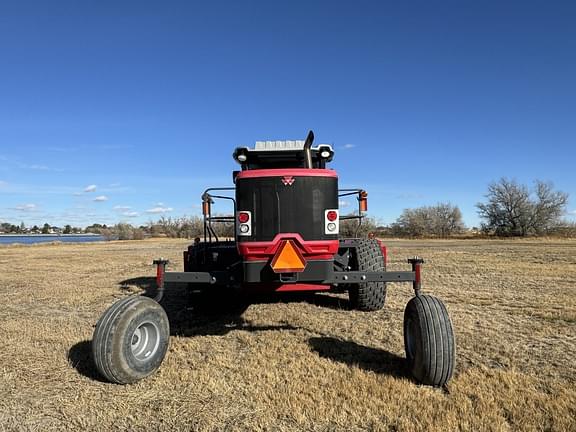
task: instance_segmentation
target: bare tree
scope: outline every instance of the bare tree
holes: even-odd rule
[[[477,203],[478,215],[486,221],[482,224],[483,230],[498,235],[513,236],[542,235],[559,224],[564,213],[569,194],[559,191],[555,191],[552,184],[536,180],[533,193],[526,185],[519,184],[514,180],[503,178],[490,184],[486,195],[487,203]]]
[[[391,227],[393,235],[413,237],[422,237],[426,236],[447,237],[462,232],[464,225],[461,212],[459,208],[449,203],[440,203],[434,206],[426,206],[413,209],[405,209],[401,215]]]
[[[432,232],[436,235],[442,237],[447,237],[451,235],[461,233],[464,229],[464,224],[462,218],[462,214],[459,208],[448,203],[440,203],[435,206],[429,208],[432,220]]]
[[[402,213],[392,225],[392,233],[397,236],[404,237],[422,237],[430,233],[431,229],[432,223],[427,207],[422,207],[414,209],[404,209]]]
[[[553,228],[549,230],[547,234],[559,237],[572,238],[576,238],[576,222],[564,220],[558,226]]]
[[[542,234],[562,223],[560,218],[565,214],[568,198],[568,194],[560,191],[554,191],[552,183],[549,182],[535,181],[535,193],[537,200],[534,202],[532,214],[528,221],[528,229],[533,231],[537,234]]]
[[[340,228],[339,232],[341,236],[349,238],[354,237],[367,237],[371,233],[378,234],[378,222],[375,218],[371,217],[364,217],[359,226],[359,222],[357,219],[345,220],[340,221]]]
[[[203,224],[202,219],[197,216],[187,217],[183,217],[175,219],[162,216],[157,222],[148,222],[148,230],[152,236],[164,236],[172,238],[193,238],[200,235],[203,231]]]

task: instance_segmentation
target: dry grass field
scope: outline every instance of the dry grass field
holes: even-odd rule
[[[146,288],[154,271],[150,260],[161,255],[173,261],[172,269],[181,270],[181,252],[188,242],[173,239],[74,245],[66,244],[0,247],[0,293],[3,305],[0,315],[0,430],[94,430],[303,431],[412,430],[441,431],[576,430],[576,241],[388,241],[392,269],[406,268],[404,258],[416,254],[425,256],[425,290],[444,299],[451,314],[457,337],[457,368],[454,378],[444,390],[416,385],[405,371],[402,335],[402,313],[411,294],[410,285],[390,284],[386,309],[375,313],[348,312],[346,297],[330,295],[257,299],[246,309],[227,304],[225,314],[201,304],[184,307],[173,292],[167,300],[174,332],[165,362],[156,375],[137,384],[128,386],[108,384],[98,377],[89,359],[90,341],[97,318],[113,301]]]

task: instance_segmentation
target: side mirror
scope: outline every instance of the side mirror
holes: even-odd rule
[[[362,190],[363,191],[360,191],[358,199],[359,201],[359,207],[361,212],[367,212],[368,208],[368,202],[367,198],[368,194],[366,191]]]
[[[211,210],[211,205],[213,201],[208,193],[204,193],[202,196],[202,208],[203,216],[205,217],[210,216]]]

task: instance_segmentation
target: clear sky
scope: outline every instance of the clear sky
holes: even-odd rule
[[[369,191],[370,213],[386,224],[395,220],[404,208],[447,202],[459,205],[469,226],[479,224],[474,204],[482,200],[488,183],[504,176],[529,184],[535,179],[554,181],[555,187],[572,195],[568,210],[576,217],[576,1],[291,1],[231,2],[153,1],[24,1],[0,2],[0,222],[85,226],[91,222],[140,224],[163,216],[199,215],[200,192],[207,186],[231,186],[231,171],[238,168],[231,156],[233,148],[268,139],[303,139],[309,129],[314,129],[318,142],[332,144],[336,152],[333,166],[340,174],[340,187],[364,187]]]

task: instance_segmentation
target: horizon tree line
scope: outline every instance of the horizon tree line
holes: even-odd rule
[[[552,183],[535,180],[533,188],[504,177],[488,185],[488,190],[485,195],[486,201],[477,203],[478,214],[482,221],[480,231],[485,235],[526,237],[553,234],[576,235],[576,224],[563,219],[569,196],[566,192],[555,190]],[[375,217],[365,217],[358,229],[356,221],[341,221],[341,234],[346,237],[357,235],[363,237],[371,233],[382,236],[415,237],[433,237],[444,238],[463,234],[467,230],[459,207],[448,202],[441,202],[434,205],[404,209],[400,216],[388,226],[379,224]],[[122,240],[141,239],[150,236],[163,236],[175,238],[195,238],[203,235],[203,218],[199,216],[172,218],[163,216],[158,220],[136,227],[124,222],[110,226],[95,223],[83,229],[66,225],[60,230],[63,234],[82,233],[94,233],[101,234],[108,238],[117,238]],[[23,221],[19,226],[8,223],[0,223],[0,231],[17,234],[27,232]],[[218,226],[220,236],[225,237],[233,237],[233,223],[223,223]],[[34,225],[29,231],[47,234],[54,228],[46,223],[41,227]]]

